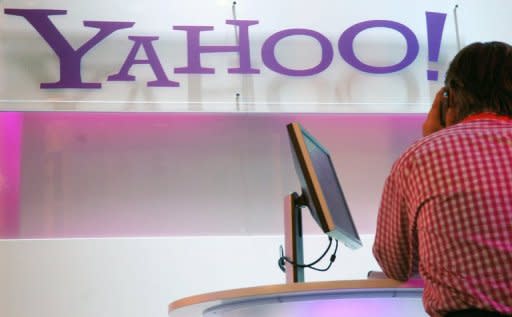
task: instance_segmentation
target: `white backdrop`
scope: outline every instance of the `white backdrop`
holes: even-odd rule
[[[64,117],[43,118],[40,113],[24,113],[23,128],[16,136],[20,142],[20,203],[15,236],[45,240],[0,240],[0,315],[8,317],[51,316],[101,316],[152,317],[165,316],[168,303],[181,297],[207,291],[283,282],[283,278],[275,263],[281,238],[281,197],[298,186],[281,133],[282,123],[300,112],[326,112],[322,120],[307,119],[308,127],[331,149],[357,223],[366,246],[355,254],[344,249],[331,273],[309,276],[308,280],[363,278],[368,270],[377,268],[370,252],[380,188],[394,158],[419,135],[419,127],[433,95],[442,82],[427,81],[426,69],[439,69],[441,76],[459,47],[475,41],[510,40],[512,2],[506,0],[478,1],[354,1],[236,1],[236,19],[259,20],[259,24],[251,27],[251,63],[262,71],[257,75],[228,74],[225,69],[238,65],[237,56],[231,53],[204,55],[203,64],[216,69],[215,75],[174,74],[174,68],[186,65],[185,33],[171,29],[176,25],[213,25],[216,30],[204,37],[204,44],[228,45],[234,41],[234,31],[224,20],[234,18],[231,1],[49,1],[2,0],[0,6],[0,110],[168,112],[287,112],[291,117],[246,126],[247,120],[220,121],[214,116],[169,122],[148,120],[143,129],[133,121],[101,121],[85,112],[76,125]],[[351,26],[362,21],[383,19],[397,21],[411,29],[419,40],[419,52],[414,62],[402,71],[389,74],[368,74],[353,68],[340,57],[335,46],[340,35]],[[51,20],[75,49],[94,35],[94,29],[83,27],[83,20],[135,21],[133,29],[117,32],[86,54],[81,62],[83,80],[102,83],[100,90],[40,89],[40,84],[59,80],[59,59],[25,18],[4,13],[4,9],[67,9],[67,15],[52,16]],[[260,51],[265,40],[274,33],[287,28],[307,28],[323,33],[334,47],[333,64],[316,76],[292,77],[276,73],[264,65]],[[145,85],[156,76],[147,66],[133,66],[134,82],[111,82],[105,78],[118,72],[132,47],[130,35],[160,36],[154,47],[168,77],[181,83],[179,88],[150,88]],[[404,39],[392,30],[377,28],[360,33],[353,47],[362,61],[381,66],[396,63],[405,52]],[[295,37],[276,48],[279,60],[291,68],[311,67],[321,58],[317,42]],[[438,61],[429,63],[425,11],[447,13]],[[340,121],[331,113],[422,113],[415,116],[392,116],[374,120],[356,116]],[[323,250],[325,238],[306,238],[306,252]],[[315,224],[306,216],[307,233],[318,234]],[[456,37],[454,9],[456,5],[460,38]],[[184,223],[167,221],[182,216],[185,209]],[[13,154],[2,151],[0,159]],[[90,239],[74,239],[70,237],[94,237]]]
[[[285,277],[277,266],[278,248],[283,240],[281,236],[218,236],[214,237],[200,237],[105,239],[23,240],[0,241],[0,314],[4,317],[21,317],[40,316],[67,317],[71,315],[77,317],[166,317],[167,305],[174,300],[207,292],[263,285],[284,283]],[[379,269],[369,252],[374,236],[366,234],[363,238],[364,248],[354,251],[341,247],[336,260],[330,271],[323,273],[306,271],[306,281],[354,279],[365,279],[367,271]],[[327,239],[322,236],[305,236],[305,256],[307,260],[314,260],[327,245]]]

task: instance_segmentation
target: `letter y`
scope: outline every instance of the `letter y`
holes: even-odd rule
[[[23,9],[5,9],[4,13],[10,15],[22,16],[30,23],[53,50],[58,57],[60,62],[60,81],[53,83],[41,83],[40,89],[57,88],[101,88],[101,83],[83,83],[81,77],[81,59],[90,49],[114,32],[120,29],[132,27],[135,23],[131,22],[86,21],[84,21],[84,26],[88,27],[99,28],[98,33],[76,50],[68,42],[51,21],[49,15],[64,15],[68,12],[64,10]]]

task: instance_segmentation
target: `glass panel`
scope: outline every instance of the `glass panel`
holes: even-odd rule
[[[23,111],[44,111],[209,112],[314,112],[419,113],[428,111],[432,97],[441,85],[448,63],[461,46],[476,41],[508,39],[512,22],[506,13],[512,11],[512,2],[485,3],[480,1],[466,1],[455,10],[454,4],[439,0],[418,3],[404,0],[380,2],[302,1],[293,0],[271,1],[228,1],[224,0],[196,2],[160,0],[136,1],[31,1],[7,0],[0,3],[0,110]],[[429,70],[438,74],[438,80],[428,80]]]

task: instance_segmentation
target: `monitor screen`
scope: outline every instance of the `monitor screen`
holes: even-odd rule
[[[287,127],[291,145],[293,159],[296,172],[300,181],[302,191],[301,198],[310,211],[314,219],[326,234],[335,239],[354,249],[363,246],[360,239],[347,204],[329,153],[317,140],[298,123],[289,123]]]

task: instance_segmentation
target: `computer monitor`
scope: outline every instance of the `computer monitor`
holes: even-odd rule
[[[310,210],[311,214],[324,233],[353,249],[360,248],[362,244],[348,206],[329,153],[326,148],[298,123],[294,122],[287,125],[287,129],[290,142],[294,166],[301,185],[301,193],[290,196],[293,203],[298,208],[305,206]],[[302,248],[302,228],[294,228],[291,234]],[[294,261],[302,259],[302,250],[294,250]],[[294,223],[294,227],[301,227],[301,221],[299,217],[299,221]],[[297,216],[296,212],[292,211],[292,216]],[[299,281],[304,277],[298,277]],[[288,242],[286,247],[290,248]]]

